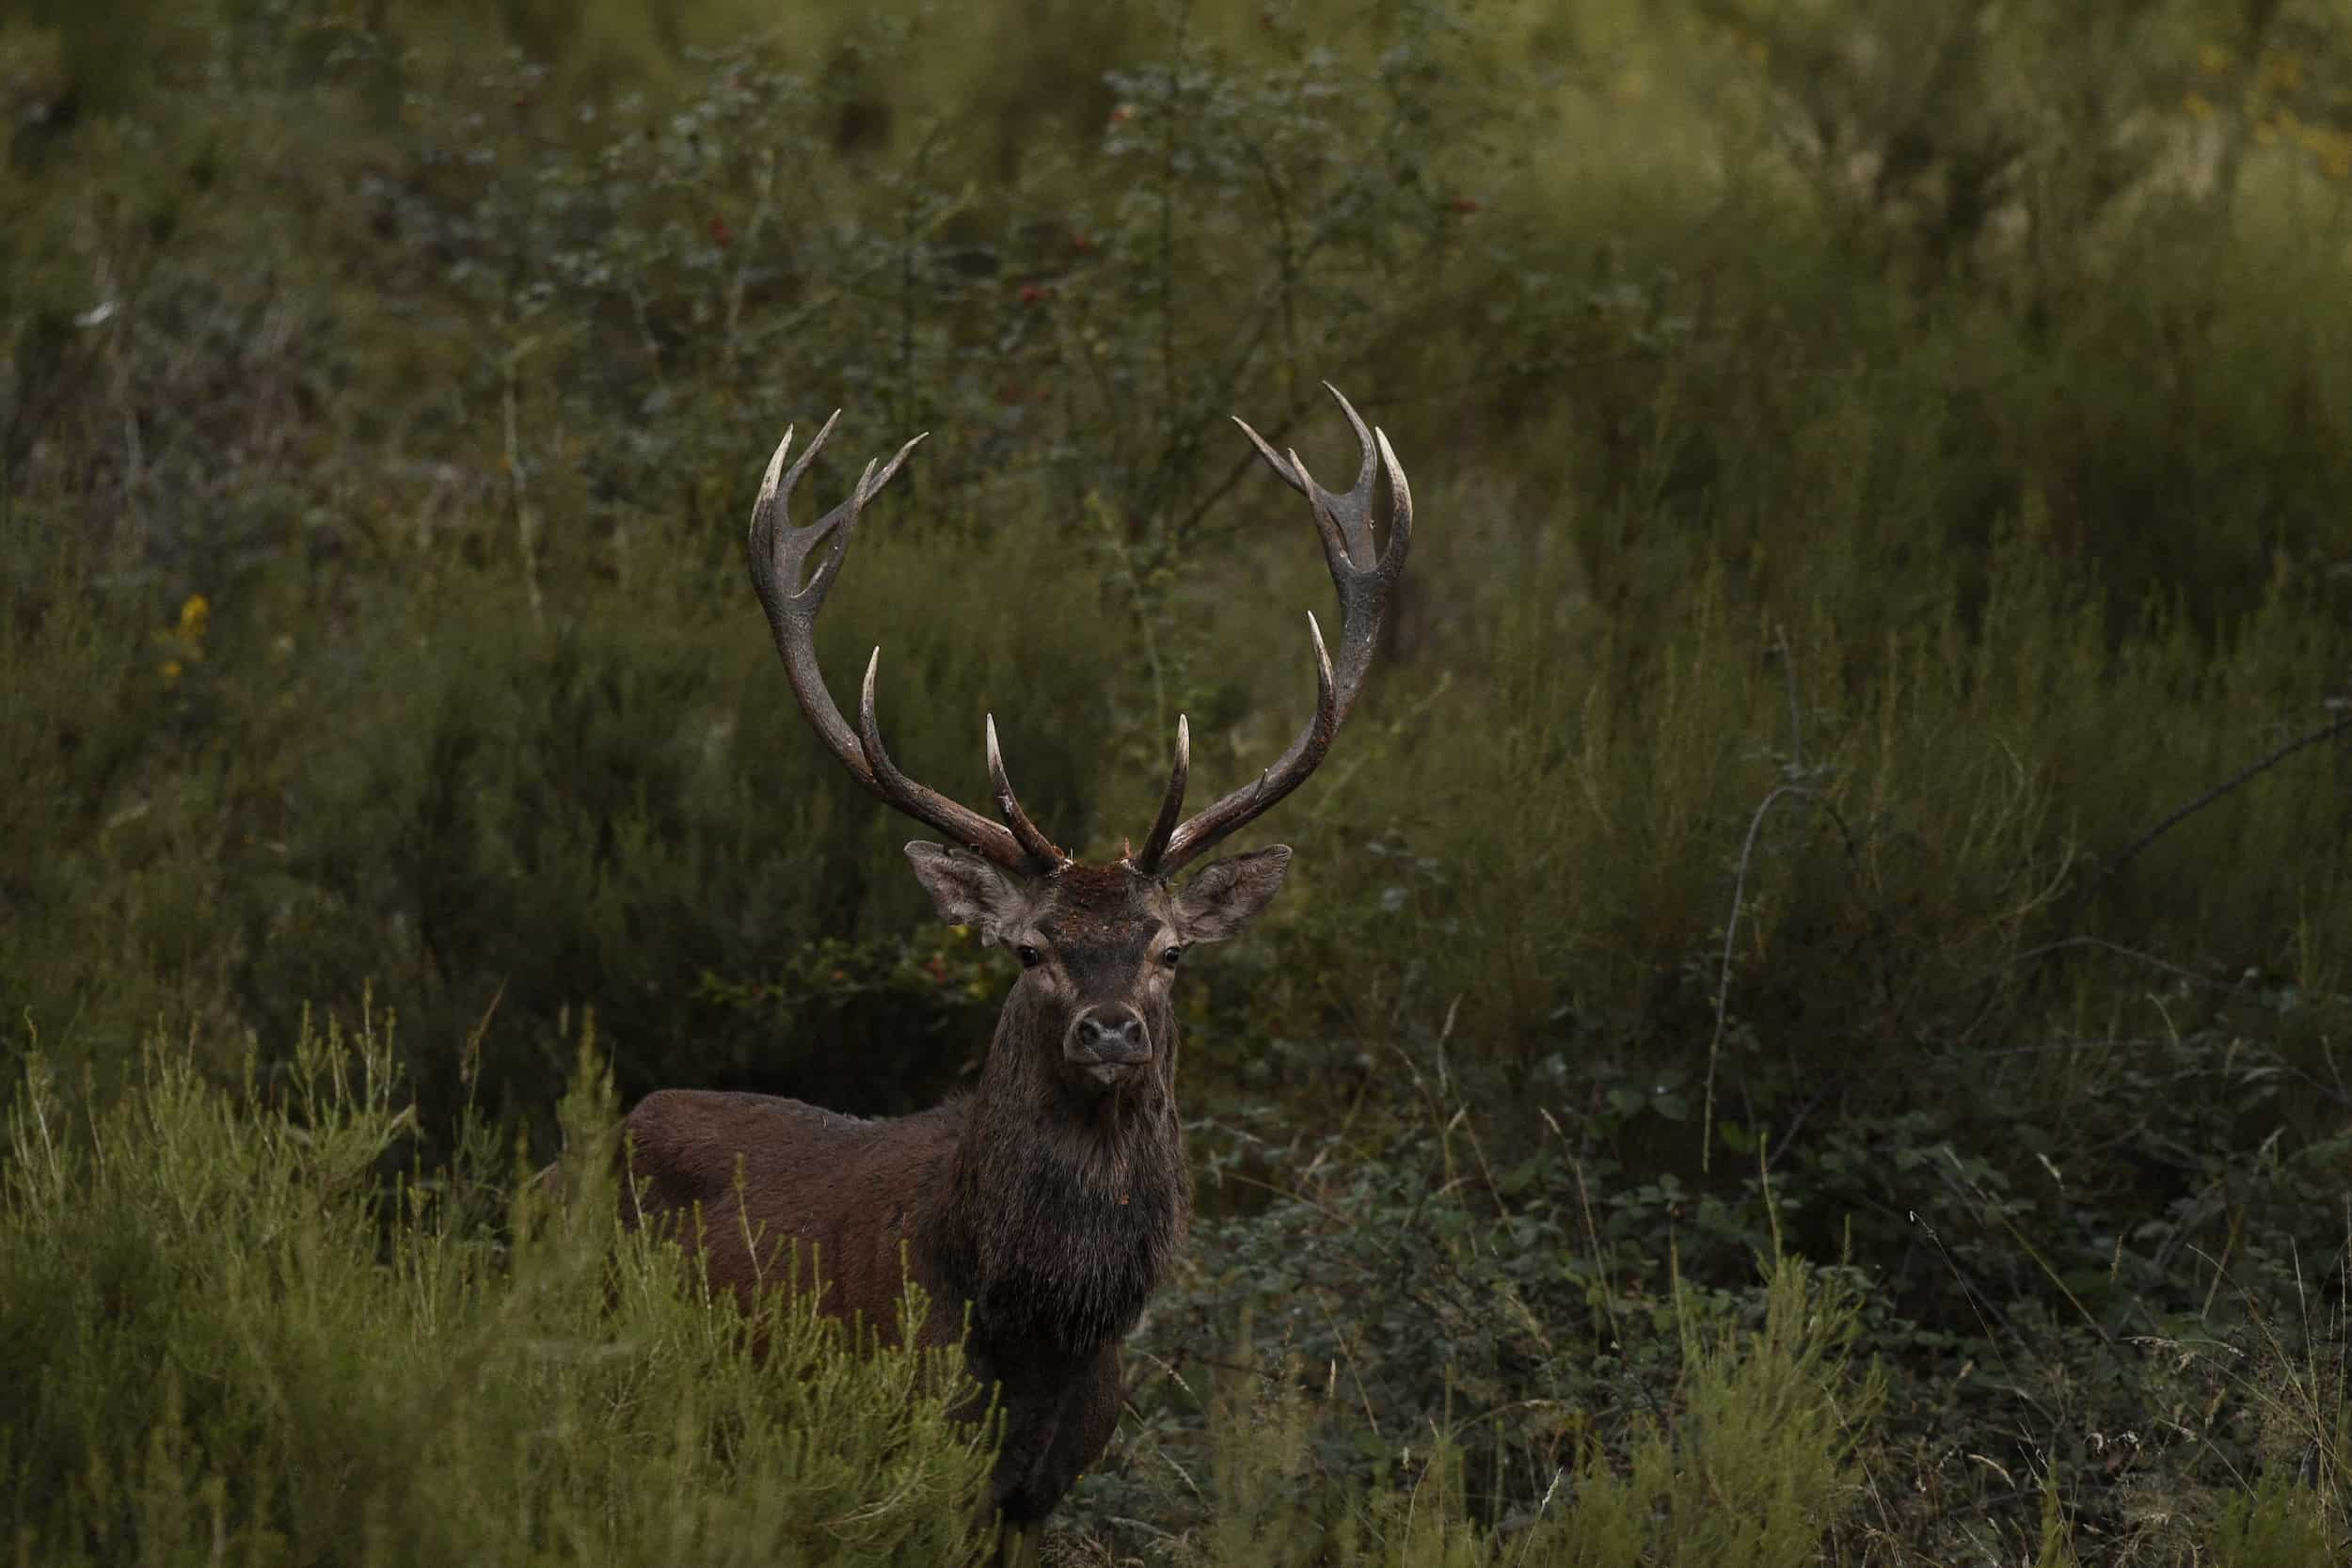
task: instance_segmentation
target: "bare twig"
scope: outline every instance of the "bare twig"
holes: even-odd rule
[[[2227,991],[2237,990],[2237,982],[2218,979],[2127,945],[2093,936],[2068,936],[2035,945],[2016,955],[2013,962],[2027,962],[2060,951],[2076,948],[2088,948],[2107,952],[2157,969],[2185,981],[2217,990]]]
[[[2168,814],[2126,846],[2086,885],[2086,894],[2112,879],[2122,867],[2181,821],[2222,799],[2291,756],[2310,747],[2352,731],[2352,711],[2346,711],[2327,724],[2284,744]]]
[[[652,326],[643,289],[633,279],[628,287],[628,296],[643,347],[657,386],[666,390],[668,384],[660,343]],[[732,357],[733,320],[729,317],[727,356]]]
[[[536,340],[527,340],[510,348],[501,359],[504,452],[526,591],[534,627],[544,629],[543,605],[538,581],[536,545],[537,527],[529,494],[526,463],[520,450],[517,414],[519,369],[522,360],[536,347]]]
[[[2328,722],[2283,743],[2177,807],[2135,837],[2072,893],[2054,939],[2010,957],[1987,973],[1984,1001],[1964,1034],[1973,1034],[1994,1011],[2019,966],[2030,966],[2024,984],[2028,990],[2040,983],[2043,961],[2058,952],[2083,947],[2109,949],[2194,979],[2206,978],[2102,939],[2076,935],[2080,914],[2090,895],[2112,880],[2132,861],[2185,819],[2220,800],[2295,754],[2352,731],[2352,710],[2346,710]]]
[[[1775,785],[1762,800],[1751,819],[1736,870],[1732,904],[1725,925],[1704,1090],[1702,1128],[1702,1174],[1708,1170],[1711,1158],[1712,1117],[1721,1042],[1726,1026],[1728,989],[1734,939],[1743,902],[1745,881],[1759,831],[1768,813],[1784,797],[1812,794],[1810,787],[1802,784],[1785,783]]]
[[[1800,701],[1795,662],[1785,625],[1775,627],[1775,649],[1782,663],[1788,717],[1791,771],[1801,775],[1804,769]]]
[[[751,268],[759,252],[759,240],[772,207],[777,161],[771,150],[761,155],[755,188],[755,200],[739,248],[736,267],[728,287],[722,341],[722,370],[731,373],[737,361],[739,342],[739,330]],[[649,329],[646,334],[649,347],[652,341]]]

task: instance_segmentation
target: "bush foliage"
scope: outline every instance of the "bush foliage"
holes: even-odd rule
[[[481,1559],[952,1555],[976,1458],[904,1361],[860,1362],[798,1319],[764,1368],[653,1260],[512,1193],[516,1141],[542,1158],[603,1125],[577,1046],[592,1015],[622,1101],[663,1084],[755,1087],[868,1113],[924,1104],[972,1070],[1006,974],[961,934],[926,926],[890,821],[807,739],[742,583],[738,529],[775,437],[848,408],[801,504],[842,497],[864,458],[931,432],[864,527],[818,635],[837,692],[881,642],[882,715],[911,772],[973,797],[989,711],[1027,802],[1060,839],[1106,852],[1147,822],[1179,712],[1205,788],[1263,766],[1312,694],[1298,610],[1327,598],[1305,515],[1223,424],[1232,411],[1336,475],[1345,451],[1327,377],[1390,432],[1416,482],[1415,557],[1369,694],[1328,768],[1268,823],[1300,856],[1267,927],[1192,977],[1185,1086],[1204,1208],[1189,1264],[1137,1338],[1131,1417],[1052,1548],[1077,1560],[2340,1562],[2352,1533],[2345,1313],[2352,1094],[2338,1062],[2352,999],[2352,30],[2325,4],[1522,4],[835,10],[818,7],[106,2],[0,20],[0,1066],[14,1085],[0,1398],[20,1556]],[[328,1038],[373,990],[403,1020]]]
[[[305,1031],[278,1072],[253,1059],[237,1095],[202,1084],[184,1049],[159,1044],[145,1054],[139,1085],[96,1122],[79,1128],[38,1065],[16,1090],[9,1127],[8,1204],[0,1213],[0,1386],[11,1414],[0,1456],[11,1481],[10,1537],[21,1560],[51,1562],[580,1561],[942,1562],[961,1555],[992,1457],[984,1442],[946,1419],[960,1369],[917,1353],[844,1354],[837,1326],[781,1299],[751,1325],[687,1282],[672,1249],[619,1238],[611,1168],[614,1118],[592,1061],[565,1112],[584,1201],[555,1216],[527,1183],[510,1202],[496,1140],[473,1123],[464,1154],[426,1180],[383,1183],[388,1162],[413,1134],[413,1109],[396,1099],[390,1027],[364,1017],[356,1035]]]

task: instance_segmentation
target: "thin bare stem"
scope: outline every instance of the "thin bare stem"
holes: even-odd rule
[[[529,493],[527,465],[520,449],[518,427],[518,386],[520,362],[536,347],[536,340],[527,340],[510,348],[501,358],[504,453],[527,598],[534,627],[544,631],[544,609],[538,580],[536,547],[537,526]]]
[[[2112,879],[2122,867],[2180,822],[2224,798],[2296,753],[2352,730],[2352,711],[2345,712],[2332,721],[2287,742],[2173,810],[2132,841],[2106,865],[2089,885],[2092,889]]]
[[[739,325],[747,290],[749,273],[755,258],[759,255],[759,240],[771,209],[775,182],[776,159],[772,150],[762,152],[755,204],[737,250],[737,261],[729,285],[723,334],[722,367],[731,372],[737,362],[739,344]]]
[[[1751,818],[1736,870],[1732,902],[1724,931],[1704,1090],[1702,1128],[1702,1174],[1708,1170],[1711,1159],[1712,1119],[1721,1043],[1726,1027],[1728,990],[1734,940],[1743,903],[1744,887],[1753,853],[1763,821],[1772,806],[1785,797],[1812,795],[1810,787],[1800,784],[1781,784],[1768,792]]]

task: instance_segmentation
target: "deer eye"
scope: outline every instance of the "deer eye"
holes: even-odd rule
[[[1184,948],[1179,945],[1171,945],[1163,950],[1160,956],[1163,964],[1171,969],[1177,966],[1184,953]]]
[[[1017,947],[1017,955],[1023,966],[1026,969],[1035,969],[1041,960],[1041,953],[1034,946],[1024,944]]]

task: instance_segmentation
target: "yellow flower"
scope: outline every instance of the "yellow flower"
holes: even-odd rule
[[[2207,74],[2220,74],[2229,68],[2229,55],[2225,48],[2217,42],[2207,41],[2200,45],[2199,55],[2201,69]]]
[[[2185,94],[2184,108],[2193,119],[2203,119],[2211,118],[2215,112],[2213,103],[2198,92],[2192,91]]]
[[[192,594],[183,602],[176,625],[151,633],[151,640],[167,656],[159,666],[159,673],[167,684],[176,682],[183,675],[186,666],[204,657],[203,641],[209,620],[209,602],[202,594]]]

